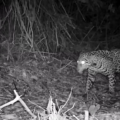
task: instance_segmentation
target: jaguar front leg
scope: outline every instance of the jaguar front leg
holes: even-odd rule
[[[95,76],[96,72],[93,71],[88,69],[88,74],[86,86],[86,92],[87,94],[92,86],[92,84],[95,80]]]

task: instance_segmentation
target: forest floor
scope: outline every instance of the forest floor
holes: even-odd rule
[[[67,59],[63,60],[59,60],[53,57],[42,57],[40,60],[32,58],[30,60],[26,60],[21,62],[7,62],[0,60],[0,110],[1,108],[0,115],[0,120],[32,120],[31,116],[27,110],[22,106],[21,102],[17,101],[9,105],[6,104],[15,99],[15,95],[14,90],[21,96],[21,98],[27,106],[36,116],[44,111],[48,107],[48,103],[50,99],[51,96],[56,107],[56,111],[59,110],[60,106],[64,106],[61,111],[61,114],[66,114],[67,118],[62,120],[84,120],[84,112],[85,110],[89,111],[90,116],[94,117],[92,116],[98,115],[97,119],[104,120],[102,119],[107,120],[111,118],[115,120],[119,120],[119,116],[120,116],[119,112],[120,108],[119,96],[116,95],[117,99],[114,97],[110,97],[105,91],[106,88],[107,90],[108,81],[103,84],[101,81],[106,79],[106,78],[100,75],[97,76],[97,81],[95,84],[95,86],[87,96],[86,98],[85,94],[85,90],[86,78],[82,75],[78,74],[76,67],[77,63]],[[41,118],[36,118],[39,120],[44,120]],[[59,119],[57,120],[61,120],[63,119]]]

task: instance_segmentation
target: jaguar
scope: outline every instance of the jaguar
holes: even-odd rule
[[[100,73],[108,77],[109,81],[109,91],[113,93],[115,92],[115,85],[114,85],[116,80],[115,77],[115,73],[118,72],[120,73],[120,50],[118,49],[114,49],[116,50],[101,50],[88,52],[80,54],[80,55],[77,61],[77,71],[81,74],[85,71],[83,70],[88,70],[88,73],[86,87],[86,91],[87,93],[92,86],[92,84],[95,80],[95,77],[96,73]]]

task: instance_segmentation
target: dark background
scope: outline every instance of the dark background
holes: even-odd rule
[[[34,54],[40,56],[41,54],[48,55],[53,55],[61,59],[68,58],[76,60],[80,52],[85,52],[95,50],[104,49],[111,50],[109,49],[120,48],[120,5],[118,0],[33,0],[1,0],[0,3],[0,51],[1,57],[6,58],[10,60],[22,60]]]

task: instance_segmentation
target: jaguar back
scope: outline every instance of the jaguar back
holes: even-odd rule
[[[113,59],[110,51],[98,50],[100,51],[94,51],[80,54],[80,55],[77,62],[78,63],[77,68],[78,72],[82,74],[84,70],[89,69],[94,71],[98,73],[101,73],[107,75],[114,71],[115,69],[115,67],[113,63]]]

